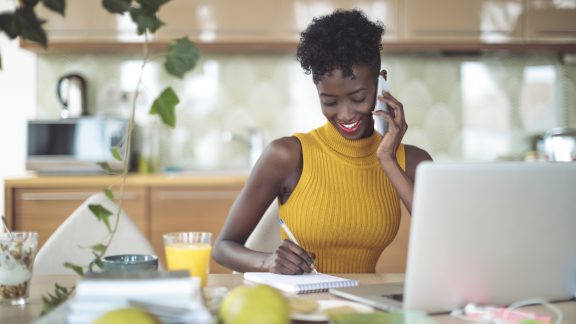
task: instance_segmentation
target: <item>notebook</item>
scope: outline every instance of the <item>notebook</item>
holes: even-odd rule
[[[330,290],[333,294],[387,310],[417,310],[432,313],[447,312],[469,304],[507,305],[527,298],[541,298],[550,301],[570,300],[576,291],[576,167],[576,163],[547,163],[499,162],[495,163],[425,163],[418,167],[413,205],[406,275],[404,285],[372,285]]]
[[[244,274],[244,279],[250,282],[269,285],[286,292],[297,294],[321,292],[325,292],[332,288],[346,287],[358,285],[358,281],[320,273],[316,274],[312,273],[299,275],[284,275],[266,272],[248,272]]]

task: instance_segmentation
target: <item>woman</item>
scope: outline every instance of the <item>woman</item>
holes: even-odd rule
[[[431,159],[428,153],[416,147],[400,144],[407,127],[402,104],[389,93],[383,91],[378,98],[387,104],[390,112],[373,112],[376,101],[377,81],[380,71],[380,55],[383,27],[370,21],[358,10],[338,11],[315,19],[301,35],[297,56],[306,74],[311,74],[319,95],[322,111],[327,120],[327,124],[310,132],[277,139],[270,144],[254,167],[246,184],[230,210],[227,220],[214,246],[213,256],[216,261],[227,267],[240,272],[261,271],[288,274],[309,273],[315,266],[318,271],[328,273],[347,273],[374,272],[377,260],[385,247],[395,238],[400,222],[400,200],[411,210],[416,166],[422,161]],[[300,246],[291,241],[282,233],[284,240],[272,254],[245,249],[244,244],[268,207],[274,199],[278,199],[280,216],[296,237]],[[384,117],[388,124],[388,131],[382,136],[375,131],[373,118],[376,114]]]

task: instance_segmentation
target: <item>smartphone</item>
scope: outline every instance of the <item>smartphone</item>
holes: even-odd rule
[[[379,101],[377,97],[381,95],[383,90],[389,93],[390,89],[388,82],[383,75],[379,75],[378,80],[378,86],[376,96],[376,100],[375,111],[379,110],[388,111],[388,108],[385,102]],[[383,135],[387,132],[388,125],[385,119],[381,116],[374,116],[374,126],[376,131]]]

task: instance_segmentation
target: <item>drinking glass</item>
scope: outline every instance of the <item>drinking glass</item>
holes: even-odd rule
[[[8,233],[0,233],[0,304],[19,305],[26,304],[28,300],[34,260],[38,244],[38,233],[34,232],[12,232]]]
[[[206,232],[177,232],[164,234],[163,238],[168,270],[188,270],[191,276],[195,276],[200,278],[202,287],[206,287],[211,257],[211,243],[212,233]]]

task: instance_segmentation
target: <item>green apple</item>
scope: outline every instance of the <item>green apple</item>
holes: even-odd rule
[[[109,311],[105,313],[95,320],[92,324],[156,324],[161,323],[154,316],[141,309],[134,307],[124,307]]]
[[[257,285],[253,286],[240,286],[233,289],[226,295],[222,301],[219,312],[220,318],[224,324],[286,324],[290,323],[289,314],[289,305],[287,299],[276,289],[270,286],[264,285]]]

